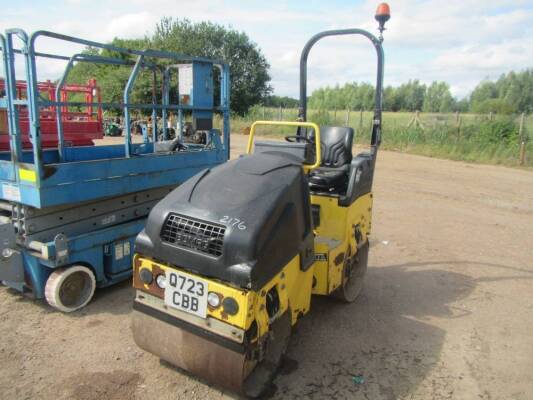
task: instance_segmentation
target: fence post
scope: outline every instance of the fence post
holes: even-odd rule
[[[345,126],[349,127],[347,126],[349,126],[350,113],[350,109],[347,109],[346,115]]]
[[[282,108],[280,104],[278,114],[278,120],[281,121],[282,119]]]
[[[337,123],[337,109],[335,106],[334,111],[334,125],[338,124]]]
[[[408,128],[410,128],[416,121],[416,112],[415,114],[408,124],[407,127]]]
[[[262,110],[262,119],[265,120],[266,120],[265,113],[265,108],[263,105]]]
[[[520,154],[519,163],[521,166],[525,164],[526,143],[526,136],[524,132],[525,113],[522,113],[521,115],[519,131],[519,136],[521,141],[520,148]]]
[[[425,129],[425,128],[421,120],[420,119],[420,111],[416,109],[415,114],[409,123],[408,122],[407,128],[409,128],[414,124],[415,127],[418,127],[424,131]]]
[[[362,131],[363,123],[363,111],[361,108],[360,113],[359,126],[359,130]]]

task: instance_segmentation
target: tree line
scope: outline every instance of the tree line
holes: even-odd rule
[[[521,72],[511,72],[504,74],[496,81],[485,80],[479,83],[469,97],[459,100],[455,99],[451,94],[450,87],[446,82],[434,82],[429,85],[425,85],[418,80],[412,80],[397,87],[388,86],[384,89],[383,98],[384,111],[414,111],[418,110],[428,112],[451,112],[456,111],[465,112],[510,114],[521,112],[529,112],[533,110],[533,69],[527,69]],[[337,109],[372,110],[374,103],[374,86],[367,83],[354,83],[316,89],[308,99],[309,108],[318,109]]]

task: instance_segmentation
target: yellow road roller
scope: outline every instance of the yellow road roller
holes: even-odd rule
[[[319,33],[309,40],[301,55],[299,120],[295,122],[259,121],[251,125],[247,154],[214,168],[203,171],[170,193],[151,210],[145,228],[136,239],[134,262],[134,286],[136,290],[132,326],[135,341],[141,348],[178,367],[209,382],[250,397],[260,396],[270,385],[288,345],[292,329],[310,310],[312,295],[332,296],[346,302],[353,302],[360,293],[367,266],[372,209],[372,186],[377,153],[381,138],[383,70],[382,30],[390,15],[387,4],[381,4],[376,15],[380,32],[379,38],[362,29],[331,30]],[[312,46],[322,38],[340,35],[361,35],[370,40],[377,53],[377,77],[370,151],[352,155],[354,131],[351,127],[321,126],[307,121],[307,58]],[[255,140],[257,127],[267,128],[288,125],[294,134],[285,138],[287,142]]]

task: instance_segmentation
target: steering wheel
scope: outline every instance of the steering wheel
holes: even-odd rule
[[[308,143],[312,143],[312,140],[307,137],[303,136],[293,135],[288,135],[290,136],[285,136],[285,140],[288,142],[293,143],[297,143],[301,142]]]

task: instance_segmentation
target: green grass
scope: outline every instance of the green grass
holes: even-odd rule
[[[414,123],[408,126],[415,114],[404,112],[384,112],[383,117],[383,135],[382,148],[397,151],[455,160],[480,163],[519,166],[520,141],[518,137],[519,115],[513,117],[494,115],[490,121],[488,115],[468,114],[460,114],[460,127],[455,114],[419,113],[420,125]],[[322,125],[333,125],[352,126],[356,132],[356,144],[369,144],[372,119],[372,112],[362,112],[330,111],[309,110],[307,119]],[[245,117],[234,117],[231,121],[231,129],[233,133],[242,133],[255,120],[280,120],[280,109],[255,107]],[[533,167],[533,116],[525,120],[525,129],[530,138],[526,148],[526,167]],[[258,135],[275,136],[279,137],[294,133],[294,128],[278,127],[259,127]],[[283,109],[281,116],[282,120],[295,121],[297,117],[297,109]],[[216,125],[220,126],[222,121],[218,120]]]

